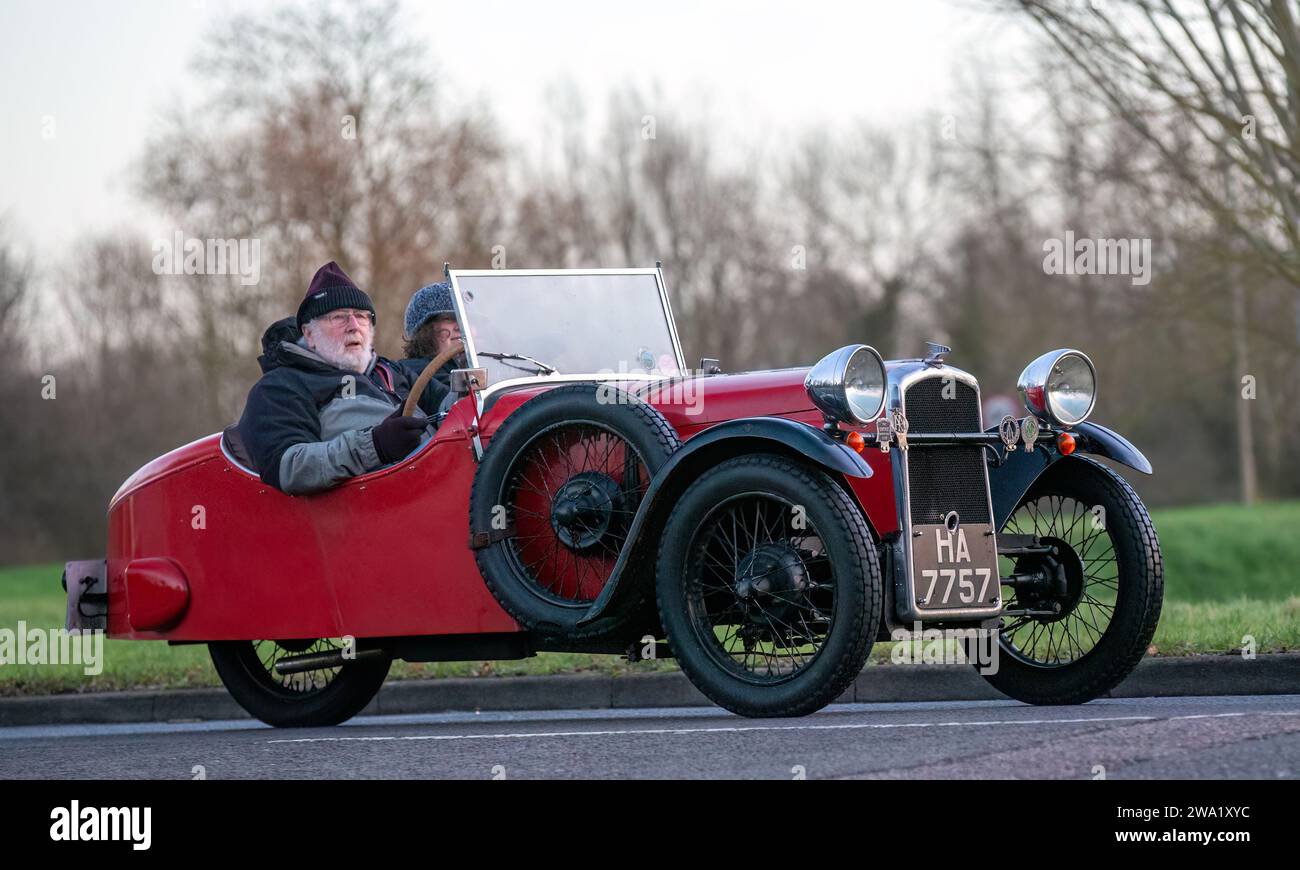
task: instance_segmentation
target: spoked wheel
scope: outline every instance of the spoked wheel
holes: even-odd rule
[[[1023,556],[1013,559],[1012,573],[1019,575],[1037,574],[1045,579],[1036,584],[1014,587],[1005,609],[1037,613],[1006,618],[1000,632],[1003,651],[1028,664],[1043,667],[1059,667],[1080,659],[1096,646],[1113,619],[1118,596],[1118,568],[1114,542],[1090,506],[1075,497],[1047,494],[1022,502],[1005,527],[1010,533],[1032,535],[1051,552]]]
[[[657,583],[661,622],[683,671],[702,692],[725,708],[746,716],[797,716],[815,711],[842,694],[865,664],[880,615],[881,585],[875,551],[859,508],[822,472],[780,456],[752,455],[726,461],[705,474],[684,493],[662,534]]]
[[[706,518],[688,560],[688,606],[696,635],[710,641],[702,644],[719,665],[744,680],[758,685],[783,682],[815,659],[826,643],[835,609],[835,591],[828,558],[816,528],[793,529],[796,507],[782,498],[764,494],[738,495],[717,506]]]
[[[502,503],[509,506],[505,515],[514,520],[515,531],[506,548],[517,572],[543,599],[561,606],[590,604],[605,586],[628,535],[630,522],[651,479],[647,464],[635,447],[614,429],[592,422],[569,422],[541,431],[517,456],[507,480]]]
[[[308,655],[325,655],[343,650],[342,641],[334,639],[273,640],[213,642],[208,645],[217,672],[234,699],[253,716],[275,727],[298,727],[332,725],[345,721],[364,709],[380,688],[389,670],[390,660],[385,656],[345,661],[341,664],[282,674],[275,670],[276,662]]]
[[[1162,560],[1156,533],[1140,499],[1120,476],[1101,464],[1077,457],[1060,461],[1035,482],[1005,523],[1002,533],[1035,536],[1045,552],[1000,559],[1002,576],[1024,578],[1010,589],[999,631],[998,671],[985,676],[996,688],[1016,699],[1035,704],[1072,704],[1086,702],[1110,690],[1128,675],[1144,655],[1158,622],[1163,592]]]
[[[675,431],[655,409],[609,387],[582,384],[552,389],[519,407],[496,431],[475,479],[470,520],[475,530],[487,530],[492,542],[476,554],[486,584],[508,612],[523,625],[541,633],[573,639],[605,634],[620,626],[618,618],[580,627],[576,625],[607,584],[630,534],[631,523],[653,477],[679,444]]]

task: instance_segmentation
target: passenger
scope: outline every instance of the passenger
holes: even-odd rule
[[[317,492],[404,458],[432,436],[431,420],[423,416],[402,417],[402,407],[416,376],[398,364],[374,354],[375,308],[369,296],[354,284],[337,263],[331,261],[316,272],[295,316],[273,324],[263,336],[262,377],[251,389],[237,430],[263,482],[292,495]],[[427,413],[438,407],[448,388],[434,379],[423,392],[418,405]]]
[[[463,336],[455,313],[450,282],[442,282],[425,286],[414,293],[405,312],[405,337],[404,358],[399,363],[414,381],[432,359]],[[462,352],[441,367],[434,375],[434,379],[445,387],[449,386],[450,371],[465,366],[465,358]]]

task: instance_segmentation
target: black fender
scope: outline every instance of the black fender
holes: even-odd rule
[[[756,417],[737,419],[718,424],[694,436],[675,452],[650,487],[666,479],[677,468],[682,466],[692,454],[724,439],[747,438],[773,441],[793,449],[809,459],[829,469],[851,476],[866,478],[872,476],[872,469],[858,453],[842,442],[832,438],[823,429],[782,417]]]
[[[1031,453],[1021,449],[1007,454],[999,445],[998,452],[1002,460],[999,465],[989,467],[990,492],[996,528],[1001,528],[1031,485],[1051,465],[1065,457],[1057,450],[1054,439],[1045,439]],[[1114,431],[1095,423],[1085,422],[1070,429],[1076,440],[1076,449],[1073,455],[1086,454],[1101,456],[1148,475],[1153,473],[1152,466],[1145,456],[1128,440]],[[997,431],[995,426],[987,431]]]
[[[644,582],[623,582],[629,565],[653,568],[657,547],[647,545],[647,538],[657,544],[657,535],[648,535],[647,521],[667,498],[675,498],[703,469],[700,462],[715,452],[728,452],[727,448],[742,448],[747,452],[769,448],[782,453],[795,452],[830,471],[863,479],[872,476],[872,469],[859,454],[818,427],[780,417],[753,417],[732,420],[715,425],[692,437],[677,450],[650,483],[630,526],[627,541],[604,588],[578,623],[585,625],[634,602],[644,588]]]
[[[1094,423],[1085,422],[1073,428],[1075,434],[1078,452],[1102,456],[1148,475],[1153,474],[1153,468],[1145,456],[1127,439],[1110,429]]]

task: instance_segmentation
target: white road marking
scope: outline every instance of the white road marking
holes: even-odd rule
[[[1300,715],[1298,711],[1281,711],[1240,712],[1170,716],[1142,715],[1061,719],[986,720],[901,723],[857,723],[727,726],[686,728],[586,730],[539,732],[509,732],[482,734],[345,736],[271,739],[268,743],[362,742],[397,741],[510,740],[543,738],[598,737],[641,735],[674,735],[726,733],[801,731],[874,730],[917,728],[986,727],[1152,721],[1229,718],[1256,715]]]

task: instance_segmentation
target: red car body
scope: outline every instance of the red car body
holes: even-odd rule
[[[110,503],[107,561],[109,637],[193,642],[269,638],[417,636],[520,632],[524,630],[504,612],[483,582],[469,545],[468,502],[476,467],[468,430],[473,422],[473,398],[458,401],[429,444],[400,463],[352,479],[327,493],[291,497],[267,485],[223,451],[219,433],[205,437],[150,462],[126,481]],[[680,402],[660,401],[653,391],[647,397],[685,441],[723,420],[774,415],[818,427],[823,421],[804,388],[805,368],[701,378],[702,414],[694,415]],[[845,477],[875,531],[882,536],[898,528],[889,455],[872,449],[862,454],[876,473],[869,478]],[[521,404],[544,390],[533,387],[504,393],[482,417],[480,436],[487,447],[495,428]]]

